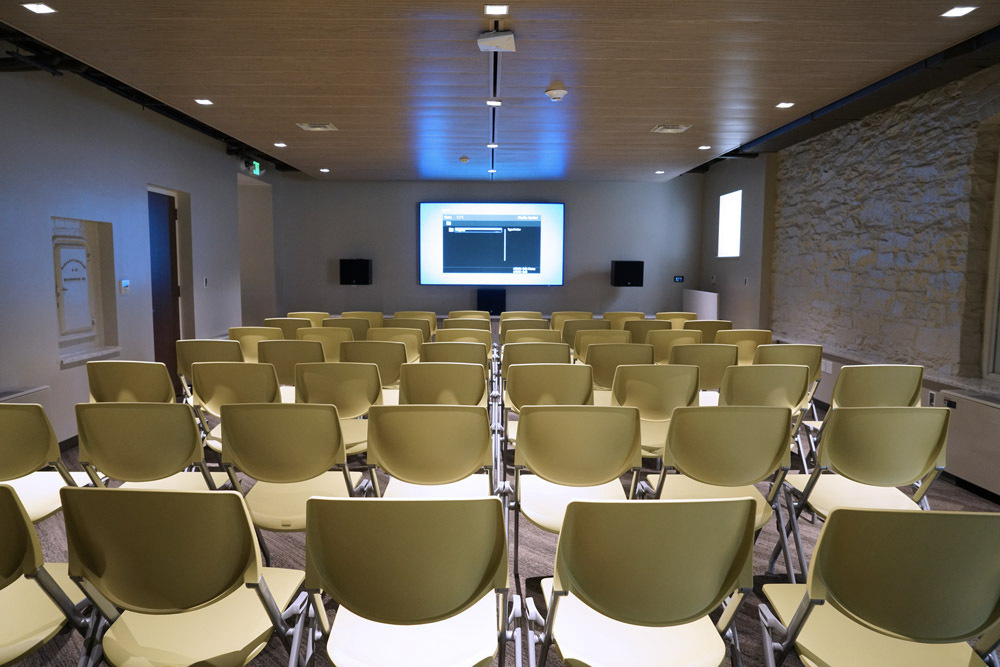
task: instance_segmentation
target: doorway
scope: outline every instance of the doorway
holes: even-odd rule
[[[176,375],[176,342],[181,336],[180,298],[181,292],[178,277],[177,220],[177,206],[174,196],[160,192],[148,191],[150,247],[150,262],[154,352],[154,359],[165,364],[172,380],[176,394],[181,394],[180,380]]]

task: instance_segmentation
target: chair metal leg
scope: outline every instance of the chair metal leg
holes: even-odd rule
[[[254,528],[258,542],[262,555],[264,566],[270,566],[271,560],[271,556],[262,532],[259,527],[255,526]]]

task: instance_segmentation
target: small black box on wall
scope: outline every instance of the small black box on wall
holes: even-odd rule
[[[506,308],[506,289],[489,289],[483,288],[477,290],[477,309],[487,311],[492,315],[499,316]]]
[[[368,285],[372,284],[372,259],[340,259],[340,284],[345,285]]]
[[[643,286],[643,261],[612,261],[611,266],[611,286]]]

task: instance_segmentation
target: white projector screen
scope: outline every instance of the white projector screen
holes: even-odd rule
[[[419,280],[421,285],[563,285],[564,203],[456,203],[424,202],[419,204]]]

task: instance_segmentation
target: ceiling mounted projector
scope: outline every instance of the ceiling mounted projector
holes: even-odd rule
[[[555,88],[546,89],[545,93],[553,102],[557,102],[562,100],[568,93],[567,89],[557,87]]]
[[[480,34],[477,41],[480,50],[484,52],[516,52],[514,34],[512,31],[492,31]]]

